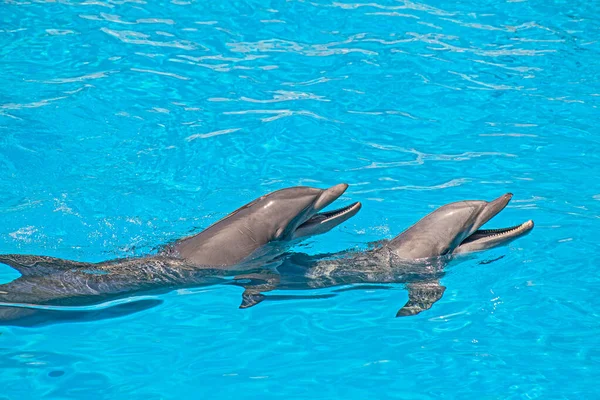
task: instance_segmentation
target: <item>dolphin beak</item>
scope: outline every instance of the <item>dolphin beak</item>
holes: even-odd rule
[[[317,212],[323,209],[332,203],[340,197],[348,188],[348,184],[342,183],[325,190],[323,192],[315,202],[313,206]]]
[[[512,193],[508,193],[491,202],[487,203],[475,220],[473,232],[463,240],[459,246],[454,250],[453,254],[457,254],[484,250],[508,244],[516,239],[526,235],[533,229],[534,225],[532,220],[527,221],[519,225],[505,228],[495,229],[478,229],[503,210],[512,198]]]
[[[491,219],[500,213],[508,204],[512,198],[513,194],[512,193],[508,193],[490,202],[488,202],[478,216],[474,224],[476,230],[477,229],[482,226],[486,223]]]
[[[331,204],[341,196],[348,188],[348,184],[342,183],[325,190],[321,194],[317,199],[313,205],[314,209],[317,213],[313,215],[296,229],[293,235],[294,239],[307,236],[311,236],[324,233],[344,222],[358,213],[362,206],[360,202],[356,202],[346,207],[322,213],[318,212]]]

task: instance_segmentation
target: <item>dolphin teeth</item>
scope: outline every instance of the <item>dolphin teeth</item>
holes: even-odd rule
[[[533,222],[534,221],[530,220],[526,222],[519,225],[514,226],[506,228],[486,229],[478,230],[464,240],[461,244],[465,244],[479,240],[484,239],[495,238],[505,236],[520,231],[531,229],[533,226]]]
[[[520,230],[529,228],[533,225],[533,221],[530,220],[522,224],[513,227],[502,229],[488,230],[492,232],[489,233],[498,232],[488,237],[493,237],[500,236]]]
[[[351,211],[357,206],[358,202],[356,202],[346,207],[326,213],[322,213],[325,218],[322,222],[338,217],[347,213]]]
[[[349,213],[353,211],[358,207],[361,207],[359,202],[354,203],[345,207],[327,212],[318,213],[305,222],[303,225],[311,223],[319,223],[321,224]]]

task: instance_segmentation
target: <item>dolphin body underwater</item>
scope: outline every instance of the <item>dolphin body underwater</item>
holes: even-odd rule
[[[22,277],[0,286],[0,323],[27,326],[43,324],[49,322],[107,318],[126,314],[157,305],[161,300],[138,300],[134,304],[122,303],[103,311],[96,308],[85,311],[85,307],[139,295],[163,293],[176,289],[194,287],[223,282],[224,277],[239,271],[248,271],[264,265],[293,245],[311,236],[324,233],[355,215],[362,206],[357,202],[343,208],[327,212],[320,212],[343,194],[349,185],[339,184],[325,190],[307,187],[295,187],[278,190],[261,197],[240,208],[196,235],[182,239],[165,247],[159,254],[147,257],[119,259],[96,263],[87,263],[42,256],[20,255],[0,255],[0,264],[5,264],[19,271]]]
[[[299,253],[286,254],[281,259],[276,274],[269,270],[236,277],[237,285],[245,288],[241,308],[249,308],[268,298],[262,293],[274,290],[292,290],[315,289],[357,284],[377,284],[404,283],[408,291],[408,302],[397,312],[396,316],[415,315],[429,308],[442,297],[445,289],[439,282],[444,273],[443,268],[455,255],[485,250],[504,245],[529,233],[535,224],[531,220],[513,227],[485,230],[480,228],[505,208],[513,195],[508,193],[491,202],[481,201],[462,201],[444,205],[426,216],[392,240],[379,242],[375,249],[355,252],[345,252],[312,256]]]
[[[442,297],[445,288],[439,284],[444,265],[453,255],[501,246],[530,232],[533,227],[532,221],[508,228],[485,230],[478,229],[505,208],[513,195],[507,194],[491,202],[479,201],[465,201],[448,204],[437,209],[395,238],[372,250],[312,256],[299,253],[284,253],[289,247],[308,237],[326,232],[355,215],[362,208],[359,202],[331,212],[319,212],[342,195],[348,186],[342,183],[326,190],[302,187],[284,189],[268,194],[242,207],[198,234],[175,242],[158,255],[140,258],[120,259],[91,264],[40,256],[14,255],[0,255],[0,262],[17,269],[23,276],[0,287],[0,323],[28,326],[61,321],[110,318],[158,305],[159,300],[144,300],[112,306],[105,311],[99,310],[86,311],[79,308],[140,295],[162,293],[177,289],[224,283],[245,287],[241,308],[248,308],[268,298],[262,293],[274,290],[292,290],[313,289],[364,283],[405,283],[409,293],[409,300],[396,316],[414,315],[429,308]],[[43,306],[59,306],[59,310]],[[63,307],[79,307],[74,311]],[[270,296],[274,298],[288,298],[284,296]]]

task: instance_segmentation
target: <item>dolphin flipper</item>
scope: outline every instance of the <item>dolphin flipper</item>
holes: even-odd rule
[[[231,284],[242,286],[246,289],[242,295],[242,302],[239,308],[243,309],[251,307],[263,301],[266,297],[261,293],[275,290],[280,281],[280,275],[272,272],[273,271],[263,271],[261,272],[245,274],[236,276]]]
[[[271,301],[294,300],[324,299],[333,297],[337,294],[307,295],[264,295],[263,292],[268,292],[276,289],[280,281],[280,275],[269,271],[259,273],[253,273],[235,276],[235,280],[245,282],[233,282],[233,284],[243,286],[245,290],[242,295],[242,302],[239,308],[244,309],[252,307],[266,300]]]
[[[259,303],[263,301],[273,301],[296,300],[317,300],[333,298],[337,294],[329,293],[330,294],[300,295],[262,295],[264,294],[252,295],[256,297],[248,300],[255,302],[244,307],[244,302],[246,299],[243,294],[243,300],[242,304],[239,308],[248,308]]]
[[[239,308],[242,309],[249,308],[265,300],[270,301],[298,300],[315,300],[328,299],[336,296],[336,294],[309,295],[269,295],[257,294],[247,295],[245,292],[242,296],[242,303]]]
[[[263,301],[266,297],[266,296],[260,293],[254,293],[250,292],[249,294],[247,290],[242,294],[242,302],[239,307],[240,309],[244,309],[252,307],[258,304]]]
[[[430,309],[434,303],[441,299],[446,288],[446,287],[440,285],[438,280],[430,281],[425,282],[413,283],[407,285],[409,301],[397,312],[396,317],[416,315],[423,311]]]

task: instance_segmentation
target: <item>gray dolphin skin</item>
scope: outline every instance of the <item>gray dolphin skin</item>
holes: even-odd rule
[[[422,219],[385,245],[387,248],[400,258],[413,260],[484,250],[506,244],[529,232],[533,227],[533,221],[528,221],[520,225],[507,228],[491,230],[480,230],[480,228],[505,208],[513,196],[510,192],[490,202],[482,201],[462,201],[448,204],[439,208]]]
[[[347,188],[347,184],[339,184],[325,190],[308,187],[295,187],[279,190],[263,196],[240,208],[198,234],[178,241],[166,247],[160,254],[141,258],[120,259],[97,263],[86,263],[41,256],[21,255],[0,255],[0,262],[17,270],[22,275],[18,279],[0,286],[0,323],[25,319],[24,325],[43,323],[45,317],[51,319],[57,316],[58,310],[30,307],[35,306],[62,306],[76,307],[93,305],[133,296],[167,292],[175,289],[199,286],[221,282],[223,277],[236,272],[252,270],[257,265],[264,266],[268,261],[281,254],[289,247],[308,237],[324,233],[355,215],[361,209],[361,204],[357,202],[343,208],[327,212],[320,212],[341,196]],[[83,317],[81,310],[76,310],[74,316]],[[69,311],[59,311],[64,320]],[[120,306],[119,312],[123,312],[127,307]]]
[[[237,276],[237,285],[245,287],[241,308],[250,307],[268,298],[262,293],[273,290],[295,290],[325,288],[344,285],[369,284],[404,283],[408,291],[408,302],[397,312],[397,316],[415,315],[429,308],[442,297],[445,289],[439,282],[444,273],[443,268],[455,255],[489,249],[506,244],[529,233],[534,225],[531,220],[519,225],[507,228],[484,230],[479,228],[505,208],[512,197],[510,193],[491,201],[460,201],[442,206],[420,220],[391,241],[381,243],[377,248],[363,252],[345,252],[334,254],[311,256],[303,254],[289,254],[282,257],[276,273],[269,271]],[[280,299],[294,296],[275,296]]]
[[[355,215],[361,209],[361,204],[357,202],[343,208],[323,213],[318,213],[339,198],[347,190],[348,184],[339,184],[325,190],[308,187],[295,187],[279,190],[259,198],[235,211],[198,234],[180,240],[166,249],[166,254],[182,259],[193,265],[200,266],[214,266],[231,270],[234,266],[248,268],[249,262],[256,265],[269,260],[282,253],[289,247],[308,237],[324,233]]]

